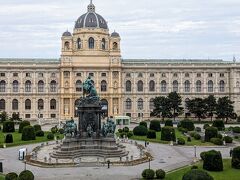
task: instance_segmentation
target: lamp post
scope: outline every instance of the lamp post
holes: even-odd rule
[[[149,168],[150,170],[150,165],[151,159],[150,157],[148,158],[149,162]]]
[[[171,138],[170,145],[173,146],[173,136],[172,138],[173,132],[170,132]]]
[[[38,121],[39,125],[41,125],[40,116],[40,111],[41,109],[39,107],[38,112]]]
[[[196,162],[197,158],[196,150],[197,146],[195,144],[194,147],[194,162]]]

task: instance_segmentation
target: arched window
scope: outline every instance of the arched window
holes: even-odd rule
[[[38,83],[38,92],[44,92],[44,83],[41,79]]]
[[[19,84],[17,80],[14,80],[13,83],[13,92],[18,92],[18,88]]]
[[[104,79],[101,83],[101,90],[102,92],[106,92],[107,90],[107,83]]]
[[[55,80],[52,80],[50,84],[50,92],[56,92],[56,88],[57,84]]]
[[[149,106],[150,110],[153,110],[155,108],[154,103],[154,99],[152,98],[151,97]]]
[[[185,92],[190,92],[190,83],[187,79],[184,83],[184,86]]]
[[[222,79],[220,82],[220,87],[219,88],[220,92],[224,92],[225,90],[225,83]]]
[[[27,99],[26,101],[25,99],[25,110],[31,110],[31,100]]]
[[[82,83],[79,79],[76,83],[76,92],[81,92],[82,90]]]
[[[15,98],[12,102],[12,110],[18,110],[18,100],[16,99]]]
[[[56,110],[56,100],[55,99],[51,99],[50,104],[50,109],[52,110]]]
[[[101,44],[102,50],[105,50],[106,48],[106,41],[103,37]]]
[[[173,81],[173,92],[178,92],[178,81],[174,80],[176,81]]]
[[[1,82],[0,80],[0,92],[5,92],[6,90],[6,83],[3,79]]]
[[[89,47],[89,49],[94,49],[94,38],[90,37],[88,41]]]
[[[77,40],[77,49],[81,49],[82,48],[81,39],[79,37]]]
[[[126,108],[127,110],[131,110],[132,108],[132,100],[128,98],[126,101]]]
[[[70,48],[70,44],[67,40],[64,44],[64,48],[65,50],[69,50]]]
[[[164,80],[162,81],[161,82],[161,92],[166,92],[167,88],[167,84],[165,80]]]
[[[117,50],[118,48],[118,43],[114,42],[113,45],[113,50]]]
[[[149,83],[149,90],[150,92],[154,92],[155,90],[155,83],[152,79]]]
[[[25,92],[31,92],[31,81],[27,80],[25,83]]]
[[[126,92],[131,92],[131,87],[132,85],[130,80],[129,80],[127,81],[126,82]]]
[[[141,99],[138,99],[137,105],[139,106],[137,107],[139,111],[140,110],[143,110],[143,99],[139,98]]]
[[[139,80],[141,81],[138,81],[137,86],[137,88],[138,92],[143,92],[143,81]]]
[[[6,106],[6,103],[4,99],[1,99],[0,102],[0,110],[5,110]]]
[[[201,92],[201,84],[202,84],[200,80],[199,79],[196,83],[196,92]]]
[[[41,99],[39,99],[38,102],[38,110],[43,110],[44,108],[44,101]]]
[[[213,82],[214,81],[210,80],[208,82],[208,92],[213,92]]]

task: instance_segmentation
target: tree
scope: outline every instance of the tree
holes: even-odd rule
[[[227,123],[228,119],[229,118],[233,116],[234,114],[234,108],[233,106],[234,102],[229,99],[230,98],[226,96],[226,97],[219,98],[217,102],[216,109],[216,114],[218,118],[222,118],[223,120],[226,119],[226,123]]]
[[[3,122],[7,120],[8,116],[6,112],[4,110],[1,114],[0,112],[0,121]]]
[[[190,113],[194,114],[198,119],[200,121],[202,117],[204,117],[207,111],[206,112],[206,107],[205,100],[201,98],[197,98],[190,100],[186,102],[187,109],[188,109]]]
[[[183,113],[183,107],[181,107],[182,100],[181,96],[177,93],[176,92],[173,92],[169,93],[168,97],[166,98],[168,98],[170,110],[174,112],[173,113],[172,112],[173,116],[175,122],[175,117]]]
[[[215,114],[217,102],[216,101],[216,97],[215,99],[214,95],[209,95],[205,100],[206,106],[206,110],[208,114],[209,117],[211,117],[211,122],[212,120],[214,112]]]
[[[12,118],[13,122],[14,120],[19,121],[20,121],[19,113],[17,113],[13,112],[11,120]]]
[[[169,104],[169,99],[167,97],[161,96],[160,97],[156,97],[153,101],[154,103],[154,107],[155,107],[153,111],[153,114],[156,116],[162,117],[163,121],[165,119],[163,118],[170,117],[171,117],[171,110]]]

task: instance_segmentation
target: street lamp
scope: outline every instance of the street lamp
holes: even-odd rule
[[[149,163],[149,168],[150,170],[150,165],[151,159],[152,158],[148,157]]]
[[[195,144],[194,147],[194,162],[196,162],[197,158],[196,150],[197,146]]]
[[[173,139],[172,135],[173,137],[173,132],[170,132],[171,137],[169,138],[171,138],[170,145],[173,146]]]

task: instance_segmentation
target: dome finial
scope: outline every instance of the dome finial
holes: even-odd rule
[[[90,0],[90,4],[88,6],[88,12],[92,12],[90,13],[95,12],[95,7],[93,3],[92,4],[92,0]]]

